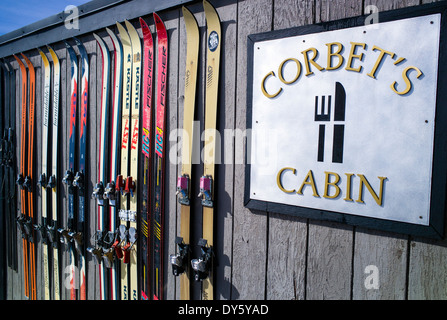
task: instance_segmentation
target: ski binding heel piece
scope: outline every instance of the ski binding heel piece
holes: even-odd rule
[[[103,182],[100,182],[96,184],[94,189],[93,190],[92,197],[96,199],[98,201],[98,205],[103,206],[105,197],[104,196],[104,186]]]
[[[171,254],[170,257],[170,262],[172,266],[172,271],[174,276],[178,276],[184,272],[185,272],[187,265],[187,258],[190,250],[188,245],[183,242],[183,238],[181,237],[177,237],[175,243],[177,244],[179,251],[177,254]]]
[[[178,195],[178,202],[181,204],[186,205],[190,205],[189,192],[189,177],[187,174],[181,175],[183,176],[178,177],[177,184],[177,190],[176,195]]]
[[[125,194],[129,194],[133,197],[134,196],[134,192],[136,188],[136,184],[135,181],[133,181],[132,177],[129,176],[125,181],[124,195]]]
[[[30,176],[26,176],[24,180],[22,188],[30,192],[31,192],[32,188],[31,176],[30,178]]]
[[[82,253],[83,239],[83,234],[80,232],[74,233],[76,232],[69,232],[69,236],[73,239],[75,246],[76,251],[80,254],[84,254]]]
[[[73,184],[74,179],[74,175],[72,171],[71,170],[67,170],[62,180],[63,183],[69,186],[72,186]],[[43,173],[42,175],[44,175]]]
[[[124,180],[122,175],[118,175],[116,179],[116,183],[115,188],[117,192],[121,192],[122,195],[125,187],[125,180]]]
[[[84,177],[82,172],[77,172],[73,180],[73,186],[75,186],[82,189],[84,181]]]
[[[20,186],[21,189],[24,189],[24,182],[25,180],[22,174],[18,174],[18,176],[16,182],[17,185]]]
[[[60,242],[66,244],[70,244],[68,243],[72,241],[72,239],[69,234],[70,234],[70,231],[68,229],[60,228],[57,230],[60,235]]]
[[[211,176],[207,175],[208,176],[202,176],[200,179],[200,192],[197,197],[199,197],[203,196],[202,201],[202,205],[208,207],[213,207],[212,192],[212,185],[213,181]]]
[[[207,240],[203,239],[200,239],[198,244],[201,248],[202,256],[197,259],[191,259],[191,265],[194,272],[194,277],[195,281],[202,281],[208,277],[211,265],[211,261],[213,253],[212,248],[207,245]]]
[[[46,174],[44,173],[42,173],[39,178],[37,183],[39,187],[46,188],[47,183]]]
[[[51,189],[55,188],[56,186],[56,177],[53,175],[51,175],[48,179],[48,181],[46,187],[46,188]]]
[[[116,187],[114,182],[112,181],[108,183],[107,184],[104,190],[104,196],[103,194],[104,199],[108,199],[110,205],[115,206],[116,194]]]

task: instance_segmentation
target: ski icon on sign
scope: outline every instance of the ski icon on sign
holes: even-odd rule
[[[332,158],[332,163],[343,163],[344,132],[345,124],[338,124],[337,122],[345,122],[346,98],[346,93],[342,84],[336,81],[335,88],[334,116],[333,119],[336,124],[334,124]],[[324,162],[325,131],[326,127],[325,122],[331,122],[332,95],[317,97],[315,97],[315,113],[314,122],[320,122],[319,127],[318,147],[317,158],[317,162]]]

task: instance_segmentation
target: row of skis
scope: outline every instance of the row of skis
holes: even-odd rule
[[[60,299],[62,288],[69,289],[71,299],[87,300],[87,286],[98,284],[101,299],[118,300],[163,299],[164,280],[163,271],[165,175],[166,97],[168,57],[168,36],[164,24],[158,15],[154,13],[157,42],[155,47],[150,29],[143,19],[139,19],[143,36],[143,44],[134,26],[126,20],[124,25],[116,22],[119,38],[111,29],[105,28],[113,46],[110,50],[102,38],[93,33],[101,52],[102,65],[101,80],[101,113],[97,128],[88,128],[89,100],[89,59],[85,48],[79,39],[64,41],[71,65],[70,99],[65,107],[69,110],[69,150],[68,165],[63,176],[59,176],[58,149],[61,65],[55,51],[47,45],[52,64],[43,50],[38,49],[43,62],[42,139],[37,145],[42,156],[41,174],[37,178],[33,172],[35,152],[35,70],[30,60],[23,54],[13,56],[19,65],[21,76],[21,109],[19,173],[16,182],[19,186],[20,212],[16,220],[22,235],[24,282],[24,295],[30,299],[37,299],[36,276],[36,252],[37,238],[42,241],[42,262],[43,282],[41,288],[44,299]],[[181,210],[179,235],[176,239],[176,253],[170,255],[169,260],[174,275],[180,278],[180,299],[190,299],[190,278],[202,282],[201,299],[213,299],[213,208],[214,144],[205,145],[204,173],[200,180],[200,196],[203,207],[203,233],[199,243],[202,255],[192,260],[189,240],[190,224],[191,157],[199,48],[199,29],[193,14],[183,6],[183,15],[187,33],[184,115],[181,176],[177,180],[177,192]],[[205,116],[205,141],[215,141],[220,49],[220,20],[214,7],[205,0],[203,4],[207,22],[207,60]],[[89,235],[86,216],[89,199],[97,199],[97,233]],[[98,150],[97,177],[89,176],[88,145],[97,137]],[[13,163],[13,156],[8,157],[3,150],[12,144],[14,132],[12,123],[2,139],[2,163]],[[97,263],[98,277],[94,284],[88,284],[86,262],[88,255]],[[60,178],[67,187],[68,207],[58,211],[59,183]],[[8,81],[5,77],[5,96],[14,95],[15,75],[10,71]],[[63,253],[68,254],[69,268],[62,271],[60,261]],[[34,199],[39,192],[33,185],[40,186],[41,208],[33,207]],[[92,194],[87,194],[89,180],[97,181]],[[66,226],[62,226],[61,212],[67,213]],[[155,79],[153,69],[156,56],[157,74]],[[2,99],[12,106],[14,99]],[[156,95],[156,107],[154,107],[153,91]],[[41,221],[36,219],[40,210]]]

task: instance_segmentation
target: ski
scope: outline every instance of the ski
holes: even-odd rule
[[[75,171],[76,138],[77,116],[78,78],[78,59],[74,50],[69,43],[65,41],[65,45],[70,57],[71,65],[70,102],[70,116],[69,139],[69,165],[64,175],[63,182],[67,185],[68,193],[68,210],[67,227],[58,230],[62,237],[61,238],[68,247],[69,255],[69,278],[70,300],[76,300],[76,288],[75,283],[77,283],[76,266],[75,250],[72,236],[69,235],[75,231],[75,193],[76,189],[73,183]]]
[[[152,274],[153,300],[163,300],[163,247],[164,191],[165,169],[165,152],[164,148],[166,119],[166,97],[167,75],[168,51],[168,43],[167,32],[164,23],[156,13],[153,13],[156,27],[157,37],[157,61],[158,65],[157,70],[157,97],[155,139],[155,158],[156,176],[154,192],[155,196],[155,205],[154,212],[151,216],[152,222],[152,239],[153,255]]]
[[[52,124],[52,162],[51,175],[48,179],[46,187],[52,189],[52,222],[48,224],[48,233],[49,241],[53,247],[53,278],[54,300],[60,300],[59,263],[58,246],[59,242],[56,237],[56,232],[58,229],[58,207],[57,190],[58,154],[58,125],[60,80],[60,62],[54,50],[49,46],[47,46],[53,61],[53,101]]]
[[[141,77],[141,40],[136,30],[131,23],[125,20],[126,27],[131,41],[132,55],[132,83],[131,106],[131,119],[129,131],[131,133],[130,166],[129,175],[126,180],[125,193],[130,193],[130,201],[129,208],[127,212],[127,220],[129,221],[128,234],[128,240],[126,244],[123,248],[124,256],[125,261],[127,256],[129,260],[130,284],[129,291],[131,295],[130,300],[138,300],[138,279],[137,256],[137,213],[138,195],[139,191],[136,186],[138,182],[138,161],[139,155],[138,151],[139,141],[140,99]]]
[[[199,196],[203,207],[202,236],[198,244],[201,248],[201,256],[191,261],[192,268],[194,271],[194,279],[197,281],[202,281],[202,300],[214,300],[213,283],[213,277],[214,235],[213,231],[214,227],[214,202],[216,131],[218,93],[221,33],[220,20],[215,8],[205,0],[203,2],[207,25],[207,55],[206,78],[205,115],[204,147],[203,151],[204,157],[204,170],[203,175],[200,179],[200,191]]]
[[[199,45],[199,30],[197,22],[193,14],[187,8],[183,7],[183,14],[187,37],[186,65],[185,76],[184,102],[182,144],[182,159],[181,174],[178,178],[177,183],[177,190],[178,200],[181,205],[180,220],[180,236],[176,238],[177,249],[177,253],[170,255],[170,260],[172,267],[173,274],[180,277],[180,299],[185,300],[190,300],[190,270],[189,266],[190,238],[190,206],[191,188],[190,183],[192,167],[192,156],[193,128],[195,106]]]
[[[44,300],[50,300],[50,265],[49,263],[50,251],[47,234],[48,222],[48,197],[47,180],[49,175],[48,170],[48,158],[49,150],[48,146],[49,136],[49,119],[50,97],[51,71],[51,67],[48,59],[42,50],[38,49],[39,53],[41,56],[44,66],[44,85],[42,119],[42,167],[41,174],[38,181],[38,185],[41,187],[42,211],[42,217],[41,224],[36,228],[41,232],[43,264],[44,282]]]
[[[105,28],[110,37],[115,51],[114,60],[113,91],[112,96],[113,98],[111,107],[112,121],[110,130],[111,134],[110,155],[110,163],[109,182],[106,186],[104,197],[108,199],[109,205],[109,226],[108,237],[114,240],[111,246],[107,249],[103,251],[103,262],[111,266],[110,273],[109,284],[110,300],[117,300],[119,296],[119,274],[118,270],[119,266],[118,261],[114,256],[115,247],[118,243],[115,235],[117,227],[117,212],[115,186],[115,179],[119,171],[119,160],[121,116],[121,99],[122,85],[123,63],[123,51],[121,43],[116,36],[110,29]]]
[[[23,53],[21,54],[25,61],[29,70],[29,112],[28,131],[27,130],[27,74],[26,67],[17,56],[13,55],[19,64],[22,76],[21,86],[22,90],[21,95],[22,99],[21,140],[21,173],[18,178],[17,182],[21,188],[21,216],[17,219],[22,231],[24,263],[25,296],[32,300],[36,300],[36,263],[35,258],[36,250],[34,242],[34,231],[33,227],[34,223],[33,202],[32,192],[33,190],[33,165],[34,151],[33,147],[34,139],[34,118],[35,96],[35,71],[33,66],[27,57]],[[25,137],[28,132],[28,139]],[[26,146],[28,146],[27,154],[26,151]],[[28,158],[26,162],[26,154]]]
[[[153,140],[152,135],[152,130],[153,108],[152,104],[153,82],[153,56],[154,52],[152,34],[144,19],[139,19],[143,35],[143,57],[144,61],[143,68],[143,86],[142,105],[143,107],[141,160],[143,171],[143,177],[141,185],[142,190],[141,193],[140,220],[141,242],[140,240],[141,270],[141,298],[147,301],[150,297],[149,280],[148,274],[150,259],[148,247],[150,247],[149,240],[150,211],[151,205],[151,181]]]
[[[130,37],[125,29],[119,22],[116,23],[123,48],[123,84],[122,107],[121,148],[120,173],[115,179],[116,190],[121,193],[120,198],[119,214],[120,222],[117,234],[117,239],[114,244],[116,255],[121,261],[120,273],[121,277],[121,300],[129,300],[129,274],[128,270],[129,254],[123,259],[124,255],[122,246],[127,244],[128,234],[127,226],[128,214],[128,198],[125,192],[126,186],[126,181],[124,177],[128,177],[129,153],[129,130],[131,99],[132,65],[132,50]]]
[[[96,247],[86,249],[92,253],[98,266],[99,272],[100,300],[107,300],[107,289],[106,285],[107,277],[107,268],[112,266],[102,263],[103,249],[106,249],[106,243],[110,243],[106,229],[106,215],[107,211],[106,202],[104,202],[104,193],[108,170],[107,162],[109,133],[108,123],[109,111],[109,98],[110,62],[110,56],[109,51],[104,41],[97,34],[93,34],[100,48],[102,59],[102,77],[101,106],[100,129],[98,156],[99,156],[98,165],[98,182],[95,187],[93,193],[93,197],[96,198],[98,204],[97,213],[97,232],[95,236],[96,242]]]
[[[14,180],[15,162],[14,136],[15,130],[15,72],[11,65],[6,61],[2,63],[4,79],[4,92],[5,123],[2,147],[2,163],[5,167],[5,190],[6,226],[7,262],[8,266],[15,271],[17,271],[17,247],[15,222],[15,178]]]
[[[73,183],[78,189],[78,224],[75,232],[71,232],[70,235],[73,239],[77,251],[79,255],[78,267],[80,274],[79,280],[80,300],[86,300],[86,286],[85,245],[86,226],[85,222],[86,200],[86,176],[87,140],[87,124],[88,102],[88,92],[89,62],[86,50],[81,41],[76,38],[74,38],[81,55],[81,86],[80,107],[81,111],[80,126],[79,155],[79,166],[74,178]]]

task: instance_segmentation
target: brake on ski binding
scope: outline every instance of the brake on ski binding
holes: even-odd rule
[[[179,250],[177,254],[171,254],[170,257],[170,262],[172,266],[172,271],[174,276],[178,276],[184,272],[187,266],[187,260],[188,254],[190,250],[189,245],[185,244],[182,237],[176,237],[175,243],[177,244]]]
[[[191,259],[191,265],[194,272],[194,277],[195,281],[202,281],[208,277],[211,265],[211,261],[213,253],[212,247],[208,246],[207,240],[203,239],[199,239],[198,245],[202,248],[201,249],[202,256],[197,259]]]
[[[116,255],[118,259],[122,259],[123,257],[123,253],[121,245],[122,243],[126,242],[127,236],[127,230],[125,225],[120,225],[117,232],[116,233],[115,240],[112,246],[112,247],[115,251]]]
[[[207,175],[208,176],[202,176],[200,179],[200,192],[197,197],[199,197],[203,196],[202,201],[202,205],[208,207],[213,207],[212,192],[212,183],[213,181],[211,176]]]
[[[178,177],[177,184],[177,190],[176,195],[179,195],[178,200],[180,204],[186,205],[190,205],[189,192],[189,177],[187,174],[181,175],[183,176]]]
[[[128,231],[128,241],[124,247],[122,249],[124,253],[123,263],[127,264],[128,263],[130,262],[130,252],[134,244],[136,243],[137,239],[137,232],[135,228],[131,227],[130,227]]]

